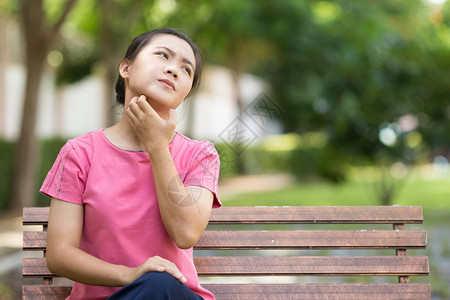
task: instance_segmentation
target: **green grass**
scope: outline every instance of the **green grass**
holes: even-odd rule
[[[324,205],[377,205],[379,204],[375,196],[374,188],[372,184],[365,182],[360,182],[353,181],[337,185],[328,183],[300,183],[291,187],[275,191],[252,193],[244,194],[225,199],[226,204],[231,206],[278,205],[308,206],[315,205],[321,206]],[[419,205],[424,207],[437,209],[444,208],[450,208],[450,179],[443,179],[430,181],[422,180],[410,180],[401,189],[393,204],[404,205]]]
[[[373,184],[360,181],[351,181],[338,185],[327,183],[300,183],[288,188],[274,191],[243,194],[228,198],[223,199],[224,206],[365,206],[380,205],[379,201],[376,199]],[[450,222],[450,179],[428,180],[416,178],[407,181],[401,189],[393,202],[393,205],[412,206],[423,206],[425,220],[432,216],[432,221],[443,221]]]

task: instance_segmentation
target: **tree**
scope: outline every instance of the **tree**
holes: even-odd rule
[[[446,82],[449,62],[447,28],[438,12],[430,19],[430,11],[421,0],[403,1],[262,1],[249,2],[235,1],[215,1],[214,6],[202,0],[192,12],[192,1],[177,1],[177,9],[171,20],[183,27],[190,29],[195,38],[206,51],[209,61],[226,66],[238,74],[242,72],[251,72],[266,79],[272,87],[273,97],[282,107],[285,113],[281,120],[287,132],[307,133],[312,131],[321,132],[326,139],[326,146],[309,154],[315,157],[306,162],[316,164],[312,170],[327,179],[337,182],[345,180],[345,165],[350,164],[376,164],[383,168],[397,161],[407,165],[417,163],[426,144],[448,156],[449,106],[443,106],[450,92]],[[392,187],[402,186],[384,184],[385,179],[380,179],[379,198],[388,203],[396,192]],[[417,120],[417,128],[403,130],[399,124],[404,115]],[[395,135],[394,140],[387,141],[379,135],[386,133]],[[446,5],[444,15],[449,10]]]
[[[114,119],[113,103],[115,99],[114,86],[118,73],[119,64],[131,39],[144,31],[148,30],[145,25],[148,14],[142,12],[151,12],[155,1],[109,0],[100,0],[96,1],[80,0],[80,4],[73,12],[68,22],[77,34],[65,37],[65,42],[61,50],[64,57],[63,63],[57,69],[57,80],[60,85],[69,84],[76,82],[93,73],[94,69],[98,69],[103,81],[103,99],[105,115],[103,117],[105,126],[113,125]],[[82,36],[83,43],[78,42]]]
[[[266,41],[267,36],[266,32],[270,26],[267,22],[269,18],[264,15],[265,2],[254,1],[222,0],[212,3],[208,1],[201,1],[196,4],[197,9],[193,13],[192,6],[192,1],[178,1],[177,8],[172,15],[167,18],[167,24],[187,29],[195,40],[206,53],[208,63],[221,65],[227,67],[230,71],[232,76],[234,96],[232,100],[238,108],[238,116],[242,116],[244,108],[239,81],[243,74],[252,72],[259,63],[265,61],[269,58],[273,48],[271,43]],[[227,141],[236,154],[234,158],[238,172],[242,174],[247,172],[243,152],[243,139],[246,128],[239,118],[229,129],[235,133],[231,139]]]
[[[389,157],[391,162],[400,160],[407,164],[415,162],[418,157],[408,141],[418,133],[425,143],[444,146],[445,142],[443,138],[449,127],[442,104],[449,95],[448,86],[443,84],[448,72],[445,67],[449,61],[448,50],[437,37],[437,31],[428,18],[429,11],[422,1],[340,1],[309,2],[310,12],[313,22],[302,28],[291,26],[289,37],[282,35],[278,41],[282,55],[270,75],[277,97],[286,111],[284,122],[287,131],[302,133],[314,130],[323,132],[328,139],[327,150],[334,149],[335,157],[329,164],[348,162],[357,163],[365,161],[378,163],[378,157]],[[407,114],[418,119],[418,127],[412,131],[397,130],[399,119]],[[394,129],[396,142],[388,145],[378,138],[383,128]],[[436,121],[431,131],[425,123],[431,119]]]
[[[37,115],[38,99],[42,72],[45,65],[47,55],[57,38],[59,31],[67,16],[75,4],[76,0],[67,0],[59,17],[55,23],[51,26],[47,25],[43,5],[43,0],[24,0],[21,11],[26,46],[25,57],[25,61],[27,73],[25,87],[21,127],[19,140],[16,145],[13,179],[12,202],[13,207],[19,208],[33,205],[36,171],[36,163],[38,144],[35,128]]]

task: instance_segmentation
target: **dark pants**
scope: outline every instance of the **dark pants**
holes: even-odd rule
[[[127,285],[109,297],[109,300],[127,299],[140,300],[138,299],[173,300],[203,300],[203,298],[190,290],[187,286],[171,275],[165,272],[150,272],[145,274],[133,282]]]

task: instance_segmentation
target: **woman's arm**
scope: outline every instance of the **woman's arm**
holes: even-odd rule
[[[47,251],[46,255],[47,265],[50,271],[56,274],[84,284],[106,286],[123,286],[134,281],[146,272],[155,271],[161,272],[165,271],[177,278],[182,282],[186,282],[181,273],[173,263],[159,257],[154,257],[150,258],[141,265],[135,268],[112,264],[101,260],[79,249],[83,225],[83,206],[52,198],[49,218],[49,222],[47,234]]]
[[[149,152],[155,184],[160,212],[163,221],[167,231],[179,248],[186,249],[191,248],[196,243],[207,226],[211,213],[213,200],[213,196],[212,192],[205,188],[194,186],[185,187],[180,179],[167,145],[160,149]]]
[[[195,186],[185,187],[182,182],[175,167],[172,156],[169,151],[168,145],[176,126],[176,111],[172,110],[169,111],[169,118],[166,120],[162,119],[146,100],[146,96],[134,97],[130,102],[127,114],[134,129],[140,141],[145,147],[150,157],[160,212],[166,229],[179,248],[186,249],[192,247],[200,237],[207,225],[212,211],[213,196],[212,192],[205,188]]]

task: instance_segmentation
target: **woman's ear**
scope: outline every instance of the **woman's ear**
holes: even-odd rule
[[[122,78],[124,78],[124,79],[129,77],[129,68],[130,64],[128,60],[126,59],[125,59],[120,63],[119,68],[119,72]]]

